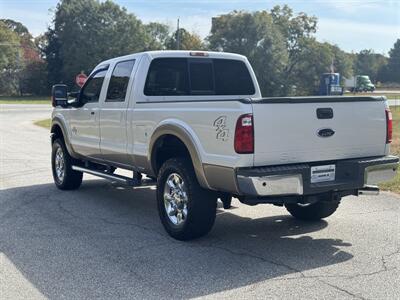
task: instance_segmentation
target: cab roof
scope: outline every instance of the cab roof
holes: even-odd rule
[[[108,60],[101,62],[97,67],[102,65],[107,64],[124,59],[134,59],[140,56],[147,55],[151,60],[157,58],[161,57],[180,58],[199,57],[208,58],[215,58],[232,59],[244,61],[248,59],[244,56],[239,54],[224,52],[219,52],[196,50],[161,50],[159,51],[148,51],[136,53],[118,57],[112,58]]]

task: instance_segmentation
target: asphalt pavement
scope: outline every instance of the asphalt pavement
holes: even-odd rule
[[[219,208],[215,226],[209,235],[196,241],[180,242],[171,239],[164,231],[157,215],[154,187],[132,189],[86,175],[81,189],[67,192],[56,190],[51,177],[49,131],[31,124],[35,120],[49,117],[51,108],[41,105],[0,105],[0,299],[111,299],[156,298],[299,299],[400,299],[400,229],[399,218],[400,196],[384,192],[379,196],[346,197],[334,215],[324,221],[308,223],[295,220],[282,208],[269,205],[247,206],[234,201],[231,211]]]

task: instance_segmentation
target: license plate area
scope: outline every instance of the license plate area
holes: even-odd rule
[[[336,166],[333,164],[331,165],[315,166],[311,167],[311,183],[316,183],[334,181],[335,179],[335,174]]]

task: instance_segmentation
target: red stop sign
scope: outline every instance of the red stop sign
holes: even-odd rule
[[[87,79],[87,76],[85,74],[81,73],[81,74],[76,75],[75,80],[76,84],[81,87],[83,86]]]

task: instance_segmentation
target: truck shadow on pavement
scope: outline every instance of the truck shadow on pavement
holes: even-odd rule
[[[245,206],[236,204],[239,208],[225,211],[219,208],[215,226],[209,235],[201,239],[189,242],[175,241],[165,233],[158,218],[154,190],[150,187],[133,190],[114,185],[102,180],[86,180],[80,190],[67,192],[57,190],[52,183],[0,190],[0,250],[23,277],[45,296],[51,299],[63,297],[68,298],[185,298],[203,296],[240,288],[252,289],[258,282],[313,276],[312,270],[349,261],[354,256],[341,249],[352,245],[341,240],[323,238],[321,231],[329,224],[325,221],[309,224],[292,219],[283,209],[281,215],[251,218],[242,212]],[[265,206],[266,213],[273,206]]]

